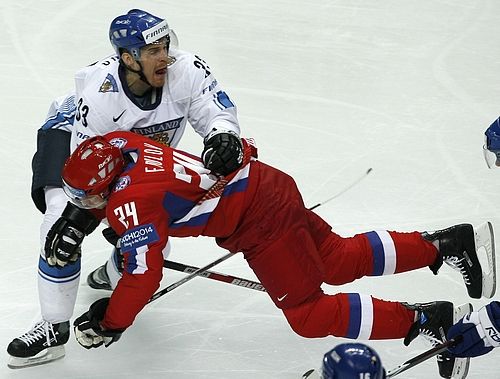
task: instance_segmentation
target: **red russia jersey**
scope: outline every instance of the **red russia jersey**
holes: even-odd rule
[[[252,157],[256,157],[256,148],[247,140],[243,140],[245,149],[243,166],[221,181],[205,167],[199,157],[177,150],[130,132],[114,132],[104,136],[108,141],[121,149],[126,156],[130,157],[131,161],[118,179],[106,207],[106,216],[110,225],[121,237],[121,250],[124,257],[124,269],[123,276],[113,293],[102,325],[111,329],[123,329],[131,325],[136,316],[159,286],[162,277],[163,265],[163,250],[167,244],[168,236],[183,237],[201,235],[219,237],[227,237],[234,231],[244,210],[245,199],[253,194],[255,185],[250,185],[250,173]]]

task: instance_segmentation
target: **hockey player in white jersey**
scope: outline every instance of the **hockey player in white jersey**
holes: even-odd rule
[[[42,319],[30,330],[10,343],[7,350],[10,356],[9,367],[15,368],[44,363],[65,356],[64,345],[69,337],[69,321],[73,313],[80,276],[79,239],[83,238],[80,231],[89,234],[97,225],[92,215],[68,203],[61,187],[60,170],[70,152],[85,139],[117,130],[129,130],[175,147],[181,138],[188,122],[204,140],[203,158],[207,167],[222,175],[238,166],[242,158],[236,107],[215,78],[206,62],[196,55],[182,51],[170,44],[175,37],[166,20],[134,8],[126,14],[117,17],[112,21],[109,32],[110,41],[116,53],[81,70],[75,76],[75,92],[55,101],[51,107],[46,122],[38,132],[37,151],[33,159],[32,197],[38,209],[45,214],[40,231],[42,247],[38,267],[38,287]],[[92,288],[112,289],[120,277],[119,254],[115,251],[109,261],[89,275],[88,281]],[[61,253],[73,254],[77,248],[78,258],[71,264],[61,266],[61,261],[45,259],[44,243],[59,240]]]

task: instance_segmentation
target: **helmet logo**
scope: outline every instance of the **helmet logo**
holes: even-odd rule
[[[114,146],[121,149],[122,148],[127,144],[127,140],[123,138],[114,138],[110,140],[109,143]]]
[[[148,44],[152,43],[163,37],[167,36],[169,33],[169,28],[168,24],[166,20],[163,20],[163,21],[159,23],[152,28],[148,29],[143,32],[142,33],[145,43]]]
[[[107,156],[105,160],[97,166],[99,170],[103,168],[106,164],[110,162],[112,158],[110,154],[109,156]]]

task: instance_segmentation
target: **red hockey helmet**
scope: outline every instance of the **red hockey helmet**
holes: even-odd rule
[[[110,187],[124,168],[124,159],[120,149],[112,145],[103,136],[95,136],[81,143],[67,160],[62,172],[63,185],[63,189],[68,197],[78,206],[85,209],[100,208],[104,207],[110,192]]]

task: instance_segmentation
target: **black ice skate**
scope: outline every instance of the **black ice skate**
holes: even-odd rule
[[[466,304],[456,307],[450,302],[440,301],[421,304],[403,304],[408,308],[417,311],[417,319],[404,340],[404,344],[408,346],[410,342],[420,335],[429,341],[433,347],[441,343],[446,341],[446,336],[449,328],[464,316],[472,311],[472,304]],[[466,377],[468,372],[470,358],[455,358],[445,351],[437,356],[440,377],[449,378],[462,379]]]
[[[481,266],[476,251],[474,228],[469,224],[460,224],[446,229],[433,232],[425,232],[422,234],[423,238],[434,243],[439,251],[438,259],[430,268],[435,275],[444,262],[461,273],[467,289],[469,296],[473,298],[481,298],[482,294],[483,278]]]
[[[8,346],[7,351],[10,356],[8,364],[9,368],[19,368],[47,363],[57,359],[63,358],[65,354],[64,344],[68,341],[70,333],[69,326],[69,321],[64,322],[57,324],[53,324],[46,321],[40,321],[29,331],[21,336],[13,340]]]
[[[96,269],[87,276],[87,282],[90,287],[94,289],[100,289],[107,290],[111,291],[112,289],[109,277],[106,270],[106,263]]]

